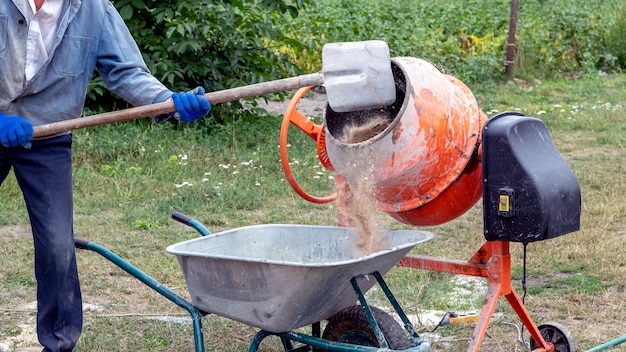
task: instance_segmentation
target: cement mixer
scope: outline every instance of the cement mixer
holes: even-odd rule
[[[292,104],[287,108],[281,134],[281,156],[288,179],[296,191],[306,199],[315,202],[332,201],[334,197],[315,198],[305,193],[292,178],[286,156],[286,128],[291,122],[316,140],[321,163],[328,169],[333,170],[353,189],[359,189],[365,192],[372,191],[369,196],[379,210],[387,213],[403,223],[419,226],[438,225],[454,219],[466,212],[481,198],[480,152],[481,128],[487,116],[480,110],[472,93],[462,82],[451,76],[442,73],[430,63],[416,58],[402,57],[392,59],[392,70],[396,84],[396,101],[391,105],[384,108],[346,112],[337,112],[329,107],[325,111],[323,131],[321,126],[315,126],[298,112]],[[292,102],[299,100],[297,95]]]
[[[327,106],[323,125],[314,124],[296,109],[298,102],[310,87],[301,89],[292,99],[284,115],[280,138],[281,158],[287,179],[296,192],[311,202],[322,203],[338,200],[340,209],[351,202],[353,193],[366,194],[376,208],[403,223],[416,226],[432,226],[452,221],[474,206],[482,196],[485,243],[466,261],[407,254],[399,263],[405,267],[487,278],[489,286],[487,296],[478,316],[468,351],[478,351],[500,296],[504,296],[532,337],[526,346],[534,351],[575,352],[575,342],[567,329],[558,323],[535,324],[511,283],[510,242],[527,243],[546,240],[576,231],[580,228],[581,195],[578,183],[573,173],[557,151],[542,121],[514,112],[500,114],[489,119],[480,109],[471,91],[459,80],[443,73],[426,61],[417,58],[402,57],[390,59],[396,86],[396,101],[387,107],[360,111],[338,112]],[[323,197],[312,196],[303,190],[294,179],[289,166],[287,151],[287,129],[292,123],[316,142],[319,159],[326,169],[336,171],[337,193]],[[342,218],[341,211],[338,215],[339,226],[352,226]]]

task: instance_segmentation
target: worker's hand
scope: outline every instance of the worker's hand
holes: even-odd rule
[[[33,137],[33,125],[27,120],[17,116],[8,116],[1,112],[0,113],[0,143],[6,147],[18,147],[27,145]]]
[[[181,121],[185,122],[189,122],[197,120],[205,116],[211,110],[211,105],[204,95],[205,91],[203,87],[198,87],[193,90],[188,92],[175,93],[171,96],[174,103]]]

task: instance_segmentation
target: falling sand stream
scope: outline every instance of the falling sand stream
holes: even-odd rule
[[[374,202],[375,196],[375,180],[374,178],[375,166],[370,160],[363,160],[355,155],[351,160],[350,167],[357,171],[358,169],[359,178],[350,189],[351,193],[351,197],[347,203],[340,202],[340,212],[347,218],[347,222],[355,229],[357,237],[356,244],[362,255],[367,255],[387,248],[383,234],[381,234],[375,219],[376,215],[376,211]],[[390,123],[389,119],[382,117],[370,119],[367,123],[358,126],[354,125],[345,126],[341,139],[343,143],[352,144],[366,141],[374,137],[383,131]]]

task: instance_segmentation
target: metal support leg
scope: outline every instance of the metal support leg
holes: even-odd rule
[[[471,341],[467,352],[478,352],[490,321],[500,297],[504,296],[517,314],[533,339],[540,347],[533,352],[554,352],[554,345],[544,340],[518,295],[514,290],[511,284],[510,245],[509,241],[491,241],[485,243],[472,257],[469,261],[463,261],[415,255],[407,255],[400,262],[400,266],[426,270],[473,276],[486,278],[489,283],[488,290],[485,301],[481,309]]]
[[[356,294],[367,318],[379,344],[381,349],[388,349],[389,347],[386,340],[384,335],[377,322],[367,302],[363,293],[358,284],[356,277],[351,278],[351,283]]]
[[[420,345],[427,342],[422,340],[402,308],[384,280],[382,276],[378,271],[373,273],[379,285],[385,294],[387,298],[392,305],[404,325],[405,330],[410,334],[412,338],[412,342],[416,345]]]

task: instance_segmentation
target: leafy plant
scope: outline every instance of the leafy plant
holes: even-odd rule
[[[258,1],[174,0],[165,1],[149,0],[115,0],[115,4],[142,51],[146,63],[153,74],[173,91],[183,91],[202,84],[209,92],[298,74],[300,70],[280,55],[279,46],[286,46],[296,51],[303,50],[300,42],[287,39],[279,22],[296,16],[308,0],[286,1],[262,0]],[[100,107],[108,110],[120,103],[116,97],[105,91],[100,79],[96,77],[90,86],[88,105],[93,109]],[[241,106],[236,102],[230,105],[235,109]]]
[[[621,6],[617,10],[614,22],[610,24],[610,31],[607,40],[611,53],[617,58],[619,66],[626,69],[626,2],[622,2]]]
[[[330,0],[316,0],[314,5],[304,9],[299,17],[295,19],[297,33],[291,33],[293,38],[318,38],[320,44],[336,41],[347,41],[371,39],[381,39],[388,42],[393,56],[410,56],[422,58],[434,63],[443,70],[470,84],[503,79],[505,53],[509,28],[510,0],[424,1],[420,2],[359,0],[338,3]],[[542,79],[562,74],[575,75],[592,73],[597,71],[612,72],[625,67],[616,58],[623,50],[619,51],[624,25],[619,25],[619,14],[625,11],[619,0],[601,1],[564,0],[548,1],[535,0],[521,2],[517,17],[515,70],[517,75]],[[606,39],[610,33],[614,33],[612,42]]]
[[[503,79],[505,54],[508,40],[510,0],[430,1],[426,2],[358,0],[345,2],[327,0],[235,1],[205,0],[201,1],[181,0],[114,0],[116,5],[135,37],[152,72],[172,90],[185,90],[200,85],[213,91],[261,82],[320,70],[322,45],[332,42],[378,39],[388,42],[392,56],[410,56],[422,58],[471,85]],[[529,0],[521,3],[517,17],[515,75],[519,77],[543,79],[563,75],[576,76],[618,71],[626,67],[624,36],[625,7],[620,0],[557,0],[553,1]],[[107,92],[101,80],[97,77],[91,82],[87,106],[94,110],[109,110],[125,107],[124,103]],[[216,124],[232,122],[232,115],[242,113],[239,101],[214,107],[212,115]],[[271,98],[284,98],[282,92]]]

